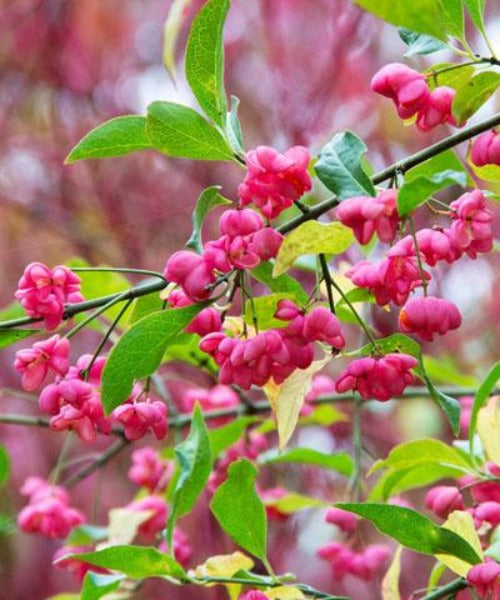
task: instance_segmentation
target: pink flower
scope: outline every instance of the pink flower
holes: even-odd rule
[[[416,123],[418,129],[422,131],[427,131],[440,124],[447,123],[454,125],[458,125],[452,114],[452,104],[456,93],[454,89],[446,86],[442,86],[434,89],[431,93],[428,102],[425,107],[419,110]]]
[[[247,174],[238,189],[241,207],[252,203],[260,209],[263,215],[270,219],[277,217],[281,212],[290,206],[312,187],[311,180],[307,170],[310,159],[310,155],[307,149],[301,146],[296,146],[281,154],[272,148],[264,146],[260,146],[247,153]]]
[[[500,133],[494,130],[490,130],[479,135],[473,143],[470,156],[472,164],[481,167],[487,165],[496,165],[500,166]]]
[[[22,374],[22,380],[21,384],[23,388],[28,391],[33,391],[37,389],[46,377],[50,369],[57,375],[64,376],[69,368],[69,342],[66,338],[62,338],[58,335],[55,335],[50,338],[36,343],[31,348],[21,350],[17,352],[14,364],[15,369]]]
[[[261,216],[256,212],[250,209],[241,209],[237,210],[226,210],[221,216],[219,222],[220,231],[222,235],[227,235],[232,239],[236,237],[249,235],[258,231],[264,227],[264,222]]]
[[[355,554],[348,546],[341,542],[333,542],[321,547],[317,552],[317,556],[321,559],[330,561],[333,577],[337,580],[342,580],[345,575],[352,573],[352,570]]]
[[[173,463],[160,460],[156,451],[151,447],[148,446],[134,451],[131,456],[132,464],[128,472],[128,476],[131,481],[140,487],[144,487],[150,492],[156,491],[163,492],[167,486],[173,473]]]
[[[500,483],[497,481],[490,481],[486,480],[478,483],[470,488],[473,499],[478,503],[482,503],[492,501],[500,503]],[[488,474],[498,478],[500,477],[500,467],[491,461],[486,464],[486,470]]]
[[[207,307],[200,312],[184,330],[188,333],[195,333],[201,337],[213,332],[220,331],[222,326],[221,315],[219,311],[211,307]]]
[[[476,189],[463,195],[449,205],[454,212],[452,216],[454,220],[450,229],[450,237],[454,245],[462,251],[467,253],[472,258],[476,258],[478,253],[485,253],[491,251],[493,245],[492,222],[494,218],[493,212],[487,208],[485,198],[481,190]]]
[[[449,331],[458,328],[461,324],[461,315],[456,305],[453,303],[444,299],[429,296],[410,299],[400,311],[399,322],[401,330],[408,333],[415,333],[422,339],[428,341],[432,341],[435,334],[443,335]]]
[[[430,93],[425,77],[416,71],[402,64],[394,63],[386,65],[375,74],[371,81],[371,89],[375,92],[392,99],[396,106],[399,116],[404,119],[408,119],[427,106],[429,101]]]
[[[343,336],[338,318],[330,312],[327,308],[319,306],[314,308],[310,313],[304,317],[303,334],[307,341],[319,341],[327,343],[335,349],[342,349],[345,345],[345,340]]]
[[[51,269],[42,263],[35,262],[28,265],[19,281],[18,288],[15,295],[29,316],[43,319],[45,326],[48,330],[53,330],[62,322],[65,305],[82,301],[83,297],[80,292],[80,278],[65,266],[59,265]]]
[[[486,521],[493,527],[500,525],[500,503],[493,501],[488,501],[480,504],[474,509],[474,517],[482,522]]]
[[[424,260],[431,266],[435,266],[439,260],[443,260],[451,264],[462,256],[462,251],[454,245],[448,229],[442,230],[425,228],[416,232],[416,237],[419,250]],[[411,256],[416,254],[413,237],[409,235],[403,238],[393,246],[393,251],[402,255]]]
[[[266,227],[257,232],[252,236],[251,247],[252,251],[259,256],[260,260],[263,261],[273,258],[277,255],[280,247],[285,237],[281,233],[270,227]]]
[[[245,593],[241,594],[238,598],[238,600],[268,600],[268,597],[262,592],[258,590],[250,590]]]
[[[340,394],[349,390],[358,391],[363,399],[375,399],[381,401],[386,401],[401,394],[407,386],[416,380],[409,370],[417,366],[418,362],[413,356],[400,353],[391,353],[379,358],[367,357],[355,360],[341,373],[336,382],[336,391]]]
[[[178,527],[175,527],[173,533],[173,540],[172,540],[175,559],[184,567],[187,566],[192,556],[192,547],[186,534]],[[160,543],[159,549],[166,553],[169,553],[169,547],[165,540]]]
[[[123,404],[114,409],[110,416],[115,420],[124,426],[125,437],[130,441],[134,441],[144,436],[150,428],[157,440],[163,439],[168,432],[167,407],[165,403],[159,400],[153,401],[134,401]]]
[[[145,539],[150,540],[165,528],[168,514],[168,510],[166,502],[161,496],[148,496],[140,500],[130,503],[125,507],[129,510],[137,512],[148,511],[151,515],[149,518],[139,526],[138,531]]]
[[[500,564],[487,557],[486,562],[474,566],[467,572],[467,581],[475,590],[481,599],[485,599],[489,596],[492,600],[497,600],[500,596]]]
[[[193,252],[181,250],[173,254],[168,260],[164,271],[164,275],[166,279],[181,286],[186,295],[193,301],[205,300],[209,297],[211,292],[207,288],[210,284],[214,283],[216,279],[211,265],[207,263],[205,258]]]
[[[361,552],[355,554],[351,566],[351,573],[355,576],[365,581],[369,581],[373,579],[377,573],[385,568],[388,564],[391,555],[391,551],[389,547],[383,544],[373,544],[368,546]]]
[[[452,512],[456,510],[464,510],[464,505],[460,491],[457,487],[451,486],[437,486],[430,489],[427,493],[424,501],[427,508],[433,511],[438,517],[445,518]]]
[[[352,513],[336,507],[332,507],[327,509],[325,516],[325,522],[335,525],[345,532],[349,533],[353,532],[356,528],[357,520],[356,516]]]
[[[353,197],[341,202],[336,211],[336,215],[343,224],[353,229],[356,238],[362,244],[367,244],[376,232],[380,240],[385,243],[392,242],[395,238],[399,221],[396,202],[397,190],[391,189],[381,192],[376,198],[368,197]]]
[[[85,522],[85,517],[80,511],[69,506],[69,497],[66,491],[59,486],[53,486],[39,478],[29,478],[20,491],[25,495],[30,496],[29,504],[18,514],[18,526],[27,533],[38,533],[51,538],[65,538],[73,528]]]

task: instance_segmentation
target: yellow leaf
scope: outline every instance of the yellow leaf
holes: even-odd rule
[[[316,254],[320,253],[331,254],[341,254],[350,246],[354,239],[353,233],[350,229],[338,222],[334,222],[325,224],[314,221],[306,221],[286,237],[281,246],[277,256],[273,270],[273,277],[277,277],[291,268],[298,257],[305,254]]]
[[[483,555],[480,541],[474,526],[474,522],[472,517],[468,512],[462,511],[453,511],[442,526],[443,527],[452,531],[468,542],[471,547],[475,550],[479,557],[483,560]],[[445,555],[436,555],[436,558],[443,563],[455,573],[463,577],[466,576],[472,565],[452,555],[443,554]]]
[[[331,360],[331,356],[327,356],[321,360],[315,361],[305,370],[298,369],[291,374],[282,384],[276,402],[276,415],[279,439],[279,448],[283,449],[292,435],[297,423],[300,411],[305,401],[305,397],[311,388],[313,376],[319,371]]]
[[[172,80],[175,81],[176,76],[175,61],[175,50],[178,37],[184,21],[187,16],[193,0],[173,0],[164,25],[163,38],[163,50],[162,55],[164,64]]]
[[[292,586],[280,586],[264,592],[265,596],[272,600],[305,600],[306,597],[304,595],[299,589]]]
[[[277,384],[272,377],[262,388],[271,406],[273,412],[276,413],[277,405],[277,400],[279,396],[282,384]]]
[[[402,547],[399,546],[394,556],[390,566],[385,575],[382,581],[381,587],[382,599],[385,600],[400,600],[399,585],[399,580],[401,569],[401,559]]]
[[[109,511],[108,542],[111,545],[123,545],[130,544],[136,536],[139,526],[146,521],[153,515],[153,511],[149,510],[141,511],[134,511],[124,508],[117,508]]]
[[[495,396],[490,399],[487,405],[479,410],[477,424],[477,430],[483,444],[487,457],[496,464],[500,464],[500,396]]]
[[[231,577],[240,570],[247,570],[252,568],[254,564],[251,558],[238,551],[228,555],[218,555],[210,557],[202,564],[198,566],[194,570],[196,577],[200,578],[207,577]]]

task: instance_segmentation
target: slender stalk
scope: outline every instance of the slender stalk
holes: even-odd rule
[[[326,286],[330,310],[332,314],[336,314],[333,296],[332,283],[332,278],[328,266],[325,255],[320,253],[319,259],[324,281]]]
[[[353,315],[356,319],[362,328],[368,339],[376,350],[377,346],[376,341],[369,329],[367,325],[356,309],[347,297],[343,291],[333,279],[329,274],[331,284],[336,290],[340,295],[351,311]]]
[[[354,460],[354,471],[351,482],[351,489],[353,493],[353,499],[355,502],[359,502],[361,498],[361,465],[362,443],[362,401],[359,395],[354,393],[353,396],[354,407],[353,412],[353,423],[352,440]]]
[[[62,446],[55,466],[50,475],[50,481],[52,485],[55,485],[58,481],[62,468],[72,444],[74,439],[73,432],[69,430],[66,435]]]
[[[147,275],[159,278],[166,282],[166,280],[163,274],[159,272],[151,270],[130,268],[112,267],[72,267],[71,270],[75,272],[112,272],[134,274]]]
[[[120,296],[116,296],[93,312],[87,317],[79,323],[68,332],[65,337],[69,339],[75,335],[79,331],[87,325],[94,320],[101,314],[122,300]]]
[[[472,60],[462,63],[458,64],[458,63],[441,69],[433,70],[428,70],[430,71],[424,75],[430,77],[437,77],[443,73],[451,71],[462,68],[468,66],[489,63],[492,61],[488,58],[481,58],[479,59]]]
[[[421,598],[421,600],[438,600],[446,598],[451,595],[457,593],[461,590],[466,588],[468,584],[467,584],[466,580],[460,578],[455,580],[450,583],[443,586],[426,595],[426,596]]]
[[[411,237],[412,237],[416,255],[424,293],[425,298],[428,294],[428,284],[427,280],[425,276],[425,272],[419,247],[416,235],[415,227],[413,218],[410,216],[408,220],[410,228]]]

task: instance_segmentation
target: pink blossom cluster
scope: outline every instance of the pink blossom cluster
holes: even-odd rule
[[[266,227],[261,216],[252,209],[226,210],[221,217],[219,223],[221,236],[216,240],[207,242],[204,246],[203,253],[199,255],[193,252],[182,250],[175,253],[168,259],[164,272],[166,279],[179,285],[190,300],[195,301],[207,299],[211,292],[210,287],[216,280],[216,273],[227,273],[234,269],[250,269],[256,267],[260,262],[275,257],[284,237],[272,227]]]
[[[167,409],[165,402],[148,398],[141,400],[142,392],[139,386],[135,385],[131,396],[126,402],[114,409],[109,418],[104,415],[100,394],[101,376],[106,361],[106,357],[98,357],[89,368],[92,359],[91,355],[83,355],[77,361],[75,366],[69,368],[65,377],[43,388],[39,397],[39,407],[45,413],[51,415],[50,427],[56,431],[73,430],[86,442],[94,442],[97,432],[109,435],[113,421],[123,425],[125,437],[129,440],[137,440],[151,430],[157,439],[163,439],[168,432]]]
[[[241,339],[227,336],[222,332],[212,333],[201,339],[200,348],[212,356],[220,367],[219,380],[224,385],[236,384],[244,389],[250,389],[253,384],[262,388],[272,377],[277,384],[281,383],[296,369],[305,369],[312,363],[314,355],[313,341],[325,342],[336,349],[341,349],[345,344],[338,319],[324,307],[315,307],[308,315],[290,300],[280,300],[274,318],[289,322],[287,326],[281,329],[270,329],[260,333],[251,338]]]
[[[36,262],[27,265],[22,276],[19,281],[15,295],[29,316],[43,319],[46,330],[54,330],[62,321],[66,304],[80,302],[84,299],[80,291],[80,278],[66,266],[59,265],[51,269],[42,263]]]
[[[312,182],[307,170],[310,160],[310,153],[305,147],[299,146],[292,147],[283,154],[278,153],[275,149],[264,146],[260,146],[248,152],[246,156],[247,172],[243,181],[238,188],[241,206],[252,204],[259,208],[264,216],[269,219],[274,219],[284,210],[290,206],[312,187]]]
[[[14,364],[14,368],[22,374],[21,386],[28,391],[33,391],[37,390],[50,371],[57,376],[63,377],[67,372],[70,366],[69,355],[69,351],[70,347],[67,339],[56,334],[48,339],[35,343],[31,348],[19,350],[16,354]]]
[[[475,165],[481,167],[487,165],[495,165],[500,166],[500,132],[495,130],[490,130],[479,135],[473,143],[470,155],[471,162]]]
[[[138,486],[146,488],[150,492],[156,492],[160,493],[165,491],[173,474],[174,468],[173,462],[169,461],[164,461],[160,459],[157,452],[151,446],[147,446],[134,451],[131,456],[132,464],[128,472],[129,479]]]
[[[240,405],[240,397],[230,387],[223,385],[217,385],[209,389],[195,387],[189,388],[182,394],[181,401],[181,410],[185,413],[191,413],[198,401],[200,408],[204,411],[211,411],[224,409],[228,409]],[[221,425],[227,422],[230,417],[222,417],[219,419],[213,419],[212,422],[216,425]]]
[[[350,390],[358,392],[363,399],[375,399],[381,401],[386,401],[401,394],[407,386],[416,382],[415,377],[410,371],[418,365],[417,359],[412,356],[402,353],[390,353],[380,357],[366,357],[352,361],[336,380],[336,392],[343,393]]]
[[[70,506],[70,499],[66,490],[60,486],[52,485],[44,479],[37,477],[28,477],[21,489],[22,494],[29,497],[29,504],[18,514],[18,524],[20,529],[28,533],[38,533],[51,538],[65,538],[72,529],[84,523],[86,519],[82,512]]]
[[[424,502],[426,507],[440,517],[445,519],[452,512],[456,510],[464,510],[464,503],[459,489],[454,486],[437,486],[430,489],[426,494]]]
[[[342,580],[347,574],[365,581],[373,580],[376,576],[388,566],[389,561],[391,554],[391,550],[387,545],[381,544],[373,544],[369,545],[360,551],[354,551],[346,544],[342,542],[332,542],[320,548],[317,553],[318,557],[329,562],[335,579]]]
[[[491,559],[487,558],[485,562],[474,566],[467,572],[467,581],[474,589],[481,600],[489,598],[492,600],[498,600],[500,597],[500,564]]]
[[[458,125],[452,114],[452,105],[455,95],[455,90],[447,86],[435,87],[431,92],[425,76],[414,70],[402,64],[396,63],[391,63],[386,65],[375,74],[371,81],[371,89],[375,92],[389,98],[394,102],[399,116],[404,119],[416,118],[416,125],[422,131],[427,131],[440,124],[446,123]]]
[[[336,215],[340,222],[353,229],[354,234],[359,243],[363,245],[369,243],[375,233],[381,242],[390,243],[395,239],[399,222],[399,216],[397,210],[397,189],[387,189],[379,193],[375,198],[365,196],[353,197],[342,201],[336,210]]]
[[[227,449],[223,457],[219,460],[210,476],[207,487],[210,493],[214,493],[217,488],[227,479],[227,471],[231,463],[240,458],[247,458],[253,461],[263,452],[268,449],[268,443],[264,435],[256,431],[251,431],[237,442]]]

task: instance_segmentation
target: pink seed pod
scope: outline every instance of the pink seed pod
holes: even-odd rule
[[[492,224],[494,217],[494,212],[487,208],[485,197],[481,190],[476,189],[461,196],[455,201],[450,204],[450,208],[454,211],[452,216],[454,220],[450,228],[450,237],[453,244],[463,252],[467,253],[470,258],[476,258],[478,253],[483,253],[490,252],[493,246],[493,241]]]
[[[336,507],[332,507],[327,509],[325,516],[325,520],[326,522],[337,526],[344,531],[348,533],[353,532],[356,528],[357,520],[356,516],[352,513]]]
[[[442,86],[434,89],[430,94],[427,105],[418,112],[416,124],[418,129],[422,131],[427,131],[441,124],[448,123],[452,125],[458,125],[452,114],[452,104],[456,93],[454,89],[446,86]]]
[[[156,491],[163,492],[167,487],[173,473],[174,468],[173,463],[160,460],[157,453],[152,447],[147,446],[134,451],[131,456],[132,464],[128,472],[128,478],[137,485],[145,488],[150,492]]]
[[[415,333],[422,339],[428,341],[432,341],[435,334],[443,335],[451,330],[457,329],[461,324],[462,318],[457,306],[453,303],[447,300],[429,296],[410,299],[401,310],[399,317],[399,322],[401,330],[408,333]]]
[[[238,210],[226,210],[221,216],[219,222],[220,231],[222,235],[228,235],[231,239],[240,236],[247,236],[258,231],[264,227],[264,222],[261,216],[256,212],[250,209],[240,209]]]
[[[430,489],[426,494],[424,502],[426,507],[434,512],[438,517],[445,518],[452,512],[456,510],[463,510],[464,508],[463,500],[459,488],[452,486],[437,486]]]
[[[477,593],[480,599],[492,598],[490,599],[495,600],[500,596],[500,564],[491,559],[487,558],[485,562],[474,566],[467,572],[467,580]]]
[[[166,279],[181,286],[187,297],[194,301],[204,300],[208,298],[211,292],[206,287],[215,282],[215,276],[211,267],[203,257],[193,252],[181,250],[173,254],[168,260],[164,271],[164,275]]]
[[[142,437],[150,430],[158,440],[164,439],[168,432],[167,407],[164,402],[158,400],[154,401],[135,401],[121,405],[114,409],[111,415],[113,419],[124,426],[125,437],[130,441],[134,441]]]
[[[494,130],[490,130],[479,135],[473,142],[470,157],[473,164],[480,167],[487,165],[495,165],[500,166],[500,132]]]
[[[69,342],[66,338],[62,338],[58,335],[54,335],[48,339],[40,342],[36,342],[31,348],[20,350],[16,353],[14,368],[22,374],[22,380],[21,384],[23,388],[28,391],[34,391],[39,387],[50,371],[62,377],[66,374],[69,368]]]

